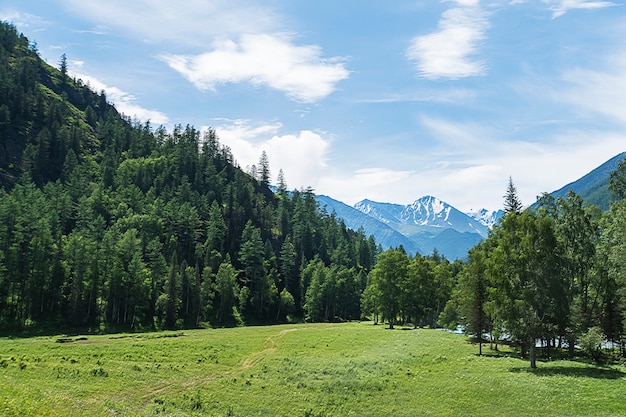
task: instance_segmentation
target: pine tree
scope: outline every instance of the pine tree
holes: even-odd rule
[[[285,195],[287,192],[287,184],[285,178],[284,173],[282,169],[280,169],[277,178],[278,195]]]
[[[166,282],[166,293],[165,318],[164,328],[169,329],[173,329],[176,327],[176,323],[178,316],[178,306],[179,300],[178,296],[179,278],[179,269],[176,255],[175,252],[172,256],[170,263],[170,270],[168,278]]]
[[[263,150],[259,162],[258,173],[261,184],[267,186],[270,184],[270,174],[269,161],[266,152]]]
[[[518,196],[516,187],[513,182],[511,177],[509,177],[509,181],[506,193],[504,196],[504,210],[505,214],[512,213],[521,214],[523,206],[521,201]]]

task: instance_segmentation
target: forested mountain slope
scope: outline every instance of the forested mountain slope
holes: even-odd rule
[[[609,190],[610,174],[616,169],[620,161],[626,159],[626,152],[617,155],[579,179],[551,193],[556,198],[565,197],[568,191],[572,191],[581,196],[586,203],[592,204],[597,206],[604,211],[608,210],[611,202],[611,193]]]
[[[107,102],[106,96],[69,77],[63,56],[57,70],[41,60],[34,46],[10,24],[1,23],[0,28],[0,260],[0,329],[38,328],[45,326],[102,330],[172,328],[202,324],[225,325],[241,322],[282,321],[289,314],[314,316],[320,319],[360,317],[360,295],[366,285],[366,274],[373,266],[376,249],[374,240],[347,228],[332,215],[321,214],[311,190],[288,192],[283,182],[276,194],[268,188],[269,165],[261,167],[262,175],[255,179],[238,168],[229,148],[220,144],[213,130],[203,133],[189,126],[176,126],[171,132],[128,119]]]

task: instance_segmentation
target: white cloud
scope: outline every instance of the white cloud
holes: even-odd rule
[[[406,53],[408,59],[414,63],[420,76],[429,79],[457,79],[470,76],[484,75],[486,71],[486,64],[482,61],[474,58],[478,51],[479,44],[485,37],[485,33],[489,26],[486,14],[481,8],[478,1],[466,0],[456,2],[457,6],[449,9],[443,13],[438,25],[438,31],[427,35],[414,37]]]
[[[214,90],[219,84],[248,82],[255,86],[266,86],[283,92],[298,102],[315,102],[331,94],[339,81],[347,78],[349,74],[342,60],[337,58],[322,58],[321,47],[314,45],[298,45],[285,35],[280,16],[267,6],[248,0],[233,2],[225,0],[190,0],[181,5],[167,0],[139,0],[131,2],[120,0],[86,3],[81,0],[63,0],[72,11],[111,28],[131,33],[141,41],[153,44],[159,43],[171,50],[206,51],[207,44],[211,45],[210,51],[202,53],[178,53],[162,54],[161,59],[201,90]],[[102,25],[96,29],[102,31]]]
[[[418,92],[413,91],[404,93],[389,93],[380,97],[368,98],[354,100],[358,103],[370,103],[377,104],[394,103],[417,102],[428,102],[454,104],[464,103],[466,105],[470,102],[476,99],[477,93],[475,90],[465,89],[451,89],[447,90],[441,89],[422,89]]]
[[[540,140],[516,140],[506,136],[505,132],[473,123],[462,123],[439,119],[423,117],[422,122],[427,131],[439,142],[439,147],[428,152],[426,159],[434,162],[420,170],[418,182],[422,194],[431,193],[463,210],[480,209],[474,206],[478,200],[488,209],[500,208],[508,177],[512,176],[524,205],[533,204],[537,196],[543,192],[550,192],[578,179],[610,158],[624,151],[624,134],[619,131],[585,130],[570,130],[544,137]]]
[[[243,168],[258,164],[261,154],[264,150],[268,157],[272,177],[276,179],[279,169],[283,170],[289,189],[298,189],[309,186],[316,188],[323,176],[327,174],[327,156],[330,145],[331,139],[311,130],[303,130],[295,134],[280,135],[279,132],[283,126],[279,123],[255,125],[251,121],[239,120],[219,125],[214,128],[222,144],[230,147],[239,165]]]
[[[553,13],[553,18],[556,18],[562,16],[570,10],[579,9],[596,9],[609,7],[618,5],[616,3],[605,1],[574,0],[543,0],[543,2],[550,5],[550,9]]]
[[[187,46],[191,44],[198,46],[204,45],[210,39],[216,36],[227,36],[240,33],[254,33],[277,30],[277,17],[272,10],[253,1],[245,0],[234,2],[227,0],[187,0],[183,3],[174,2],[167,0],[111,0],[103,1],[61,0],[72,12],[113,28],[121,29],[138,35],[146,42],[161,42],[178,44]]]
[[[258,35],[243,35],[239,43],[229,40],[214,41],[212,51],[193,56],[185,55],[165,55],[161,57],[172,68],[180,73],[200,90],[214,90],[218,84],[247,82],[257,86],[266,86],[283,92],[296,101],[305,102],[315,102],[331,94],[336,89],[335,84],[348,77],[349,73],[344,67],[343,63],[336,59],[324,59],[320,57],[321,51],[319,47],[313,45],[303,46],[296,46],[287,39],[273,35],[262,34]]]
[[[157,110],[152,110],[141,107],[136,101],[134,96],[116,87],[109,86],[92,76],[78,72],[83,66],[85,62],[79,61],[72,61],[68,63],[70,75],[85,82],[95,91],[100,91],[104,90],[107,96],[107,100],[113,104],[118,111],[130,117],[144,122],[149,120],[152,125],[165,125],[169,123],[168,116]]]
[[[328,175],[321,178],[316,189],[319,194],[324,194],[350,205],[367,198],[376,201],[397,203],[402,204],[410,202],[411,195],[407,195],[407,191],[415,188],[416,172],[408,170],[397,170],[380,167],[373,167],[332,175]],[[398,201],[398,195],[405,195],[408,201]]]

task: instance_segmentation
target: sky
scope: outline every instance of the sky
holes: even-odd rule
[[[622,1],[562,0],[341,0],[292,1],[278,0],[187,0],[181,3],[168,0],[0,0],[0,20],[11,22],[36,45],[41,57],[58,68],[62,53],[66,55],[69,72],[98,90],[105,90],[108,100],[127,116],[171,129],[177,124],[216,131],[221,144],[229,146],[239,166],[248,170],[266,151],[274,183],[281,168],[289,189],[308,188],[351,205],[363,199],[407,205],[424,195],[432,195],[464,211],[501,208],[510,176],[524,205],[531,205],[541,193],[553,191],[579,178],[626,149],[626,3]]]

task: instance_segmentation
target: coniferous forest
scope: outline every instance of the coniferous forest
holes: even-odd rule
[[[436,253],[429,256],[407,254],[402,247],[382,252],[372,237],[347,228],[334,214],[321,211],[311,189],[289,190],[280,169],[275,187],[270,188],[271,172],[267,155],[261,154],[258,165],[244,172],[213,130],[201,132],[190,126],[176,126],[169,130],[120,115],[104,95],[68,75],[66,57],[62,55],[56,68],[42,61],[33,45],[10,24],[1,23],[0,32],[0,329],[10,332],[148,330],[284,322],[290,320],[331,321],[371,318],[393,324],[455,327],[460,324],[480,342],[489,334],[492,346],[504,339],[517,345],[535,367],[537,345],[549,356],[551,350],[581,348],[596,356],[603,342],[615,342],[626,356],[625,332],[626,324],[626,161],[610,177],[610,190],[615,198],[606,212],[589,205],[573,192],[558,200],[544,193],[533,207],[524,210],[511,179],[504,198],[505,216],[486,239],[470,250],[467,260],[450,262]]]
[[[348,229],[331,214],[319,212],[311,189],[288,191],[284,177],[280,174],[276,193],[269,188],[270,166],[264,154],[253,176],[240,170],[228,147],[221,145],[213,130],[202,133],[192,127],[176,126],[170,131],[126,118],[108,103],[104,92],[96,93],[79,80],[68,77],[65,55],[60,58],[58,69],[42,62],[34,46],[10,24],[0,25],[0,218],[0,327],[18,330],[42,327],[79,328],[97,330],[172,328],[286,320],[287,315],[315,317],[319,320],[359,319],[360,297],[376,255],[376,243],[362,234]],[[312,265],[323,272],[303,282],[301,272]],[[317,292],[309,292],[312,279]]]

